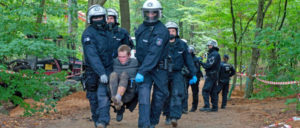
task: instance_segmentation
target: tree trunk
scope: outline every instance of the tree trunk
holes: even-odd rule
[[[237,38],[236,27],[235,25],[236,21],[233,8],[233,4],[232,0],[230,0],[231,18],[232,16],[232,29],[234,40],[233,40],[235,45],[234,46],[234,67],[237,67],[237,49],[238,51],[237,46],[238,48]],[[236,84],[237,77],[238,76],[234,75],[233,83],[232,83],[229,95],[228,94],[228,99],[230,99],[231,94],[234,89]]]
[[[127,30],[130,34],[130,17],[129,4],[129,0],[119,0],[120,11],[121,17],[121,27],[127,29]]]
[[[238,44],[240,45],[240,55],[239,53],[240,59],[239,72],[242,73],[241,68],[242,70],[242,59],[243,61],[242,57],[243,59],[242,55],[242,51],[243,49],[242,44],[242,40],[239,40]],[[242,36],[243,28],[242,16],[241,18],[240,16],[240,27],[241,35],[239,36]],[[244,90],[243,89],[242,82],[242,76],[240,76],[240,84],[239,82],[240,91]],[[236,69],[238,68],[236,67],[235,67]],[[234,76],[237,77],[237,75]]]
[[[37,15],[37,19],[36,23],[42,23],[43,14],[44,12],[45,4],[46,0],[41,0],[40,6],[38,7],[42,10],[37,12],[38,14]]]
[[[99,5],[103,6],[107,0],[88,0],[88,7],[89,7],[95,4],[99,4]]]
[[[40,1],[40,5],[39,7],[41,10],[42,11],[38,10],[37,15],[36,23],[39,24],[43,23],[42,22],[43,16],[44,13],[46,0],[42,0]],[[38,58],[37,56],[30,55],[26,55],[26,58],[29,62],[29,64],[33,70],[36,70]]]
[[[193,24],[190,25],[190,30],[189,34],[190,36],[190,40],[189,41],[192,46],[194,42],[193,40],[194,34],[195,25]]]
[[[237,46],[235,46],[234,51],[234,67],[237,68],[237,50],[238,52]],[[237,75],[234,75],[233,82],[232,81],[232,85],[233,91],[236,85],[237,77]]]
[[[240,53],[239,57],[240,55],[240,63],[239,68],[239,72],[242,73],[242,69],[243,59],[243,50],[242,41],[240,44],[241,46]],[[242,76],[240,76],[240,91],[244,90],[243,89],[243,87],[242,83],[244,83],[242,81],[242,79],[243,81]]]
[[[232,21],[232,30],[234,38],[234,42],[236,43],[236,47],[238,47],[242,41],[243,38],[248,29],[250,23],[254,18],[257,13],[257,11],[254,13],[248,21],[244,29],[243,30],[241,26],[241,33],[239,37],[239,39],[237,42],[237,36],[235,28],[235,18],[233,9],[233,5],[232,0],[230,0],[230,6]],[[235,87],[236,79],[237,79],[236,76],[237,75],[235,75],[233,83],[228,94],[228,99],[230,99],[231,94]],[[236,58],[237,56],[235,56],[235,60],[236,60],[238,59]],[[236,53],[238,51],[234,51],[236,55]],[[235,64],[235,67],[237,67],[237,64]],[[242,27],[242,23],[240,23],[241,25]],[[236,61],[234,62],[237,63]]]
[[[246,83],[245,93],[244,97],[246,98],[250,98],[253,92],[254,75],[256,71],[256,68],[260,54],[260,49],[259,51],[258,46],[260,42],[254,42],[254,46],[252,48],[252,53],[251,62],[249,66],[248,73],[249,80],[248,78],[247,81],[247,85]],[[264,16],[267,11],[267,9],[268,5],[264,11],[264,6],[265,0],[259,0],[257,12],[256,29],[260,30],[255,32],[255,40],[260,34],[260,32],[263,27],[263,24]],[[271,1],[273,0],[269,0]]]
[[[78,20],[77,18],[78,16],[77,11],[78,13],[77,4],[77,0],[68,0],[68,6],[69,10],[68,15],[68,20],[69,24],[68,29],[69,37],[70,37],[68,41],[69,48],[75,50],[76,48],[75,43],[76,45],[77,33],[78,24]]]
[[[183,22],[179,21],[179,30],[182,32],[179,33],[181,38],[184,39],[183,32],[184,34],[183,27]]]

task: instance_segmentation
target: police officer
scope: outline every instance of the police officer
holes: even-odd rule
[[[116,10],[111,8],[110,8],[108,9],[107,10],[107,16],[108,14],[107,22],[108,26],[107,26],[110,33],[113,39],[113,41],[111,42],[113,46],[113,58],[116,58],[118,54],[118,49],[122,44],[126,44],[127,45],[132,49],[134,46],[133,41],[131,39],[130,35],[127,30],[118,26],[119,25],[118,18],[118,14]]]
[[[200,61],[202,60],[200,56],[199,59],[195,54],[195,49],[194,47],[190,45],[189,48],[189,53],[191,54],[193,62],[196,68],[197,72],[196,74],[197,78],[199,78],[195,84],[191,84],[192,93],[193,98],[192,107],[190,111],[191,112],[195,112],[197,110],[199,99],[199,82],[201,78],[202,76],[203,78],[203,74],[202,74]],[[187,87],[187,91],[189,86],[189,84]],[[189,75],[190,77],[192,76],[190,75]]]
[[[221,88],[220,91],[222,91],[222,103],[221,108],[224,109],[226,108],[227,100],[227,96],[229,88],[230,77],[231,77],[236,74],[234,73],[236,72],[234,67],[231,64],[227,63],[229,59],[229,56],[225,54],[223,57],[223,62],[221,62],[220,72],[220,76],[218,84]]]
[[[191,78],[190,76],[190,72],[186,66],[184,66],[181,72],[182,72],[184,79],[185,85],[184,92],[184,96],[182,102],[182,114],[187,114],[188,112],[188,93],[189,79]],[[181,39],[181,40],[187,44],[187,40],[185,39]]]
[[[208,49],[208,53],[207,62],[205,63],[200,62],[206,72],[206,77],[203,89],[202,88],[202,93],[204,101],[204,107],[199,110],[201,111],[210,111],[214,112],[218,111],[218,89],[217,84],[220,67],[220,63],[221,61],[219,53],[218,54],[219,49],[216,41],[212,40],[209,40],[207,44],[209,51]],[[211,96],[212,108],[210,108],[209,99]]]
[[[84,84],[87,91],[87,97],[90,103],[92,118],[95,124],[95,127],[104,128],[109,124],[110,118],[109,112],[110,110],[110,102],[108,94],[107,86],[108,80],[108,76],[112,70],[112,62],[113,64],[112,52],[110,44],[110,39],[109,35],[105,29],[106,27],[106,9],[98,5],[93,5],[88,9],[87,16],[87,20],[90,25],[85,30],[82,35],[82,42],[84,53],[84,65],[85,69],[84,78]]]
[[[184,83],[185,85],[183,76],[181,72],[184,65],[186,65],[191,73],[193,77],[189,80],[189,84],[195,84],[197,81],[196,73],[196,69],[192,60],[191,56],[188,52],[188,47],[185,42],[182,41],[179,37],[179,30],[178,25],[174,22],[168,22],[167,21],[166,26],[168,29],[170,34],[169,45],[168,54],[171,58],[173,65],[171,73],[169,70],[169,82],[170,94],[168,99],[166,103],[165,104],[166,108],[164,110],[164,115],[166,115],[166,124],[167,124],[171,123],[173,127],[177,127],[177,120],[181,118],[182,112],[182,100],[184,97]]]
[[[160,3],[156,0],[147,0],[143,5],[142,12],[144,19],[143,23],[139,26],[135,33],[136,41],[136,53],[135,55],[139,63],[141,64],[138,70],[138,72],[135,78],[136,83],[138,83],[139,111],[138,127],[155,127],[155,125],[159,123],[160,114],[164,103],[169,93],[167,84],[168,74],[165,62],[167,58],[168,52],[167,54],[169,35],[168,29],[160,21],[162,14],[162,7]],[[154,81],[155,82],[152,97],[152,102],[150,106],[150,92]]]

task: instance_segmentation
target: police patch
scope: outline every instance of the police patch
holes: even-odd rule
[[[91,38],[87,37],[85,38],[84,39],[84,43],[86,44],[90,44],[90,39]]]
[[[148,7],[152,7],[153,5],[152,1],[151,3],[150,1],[147,5]]]
[[[156,43],[157,46],[160,46],[161,45],[163,40],[161,38],[157,38]]]

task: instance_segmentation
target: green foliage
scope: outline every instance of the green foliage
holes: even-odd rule
[[[80,82],[72,80],[70,81],[53,81],[50,83],[51,87],[55,88],[52,91],[52,96],[56,99],[60,99],[65,96],[69,95],[73,92],[76,92],[82,90],[82,86],[81,86]]]
[[[287,105],[292,104],[290,103],[295,103],[299,102],[297,98],[293,98],[291,99],[287,99],[285,103]]]
[[[54,74],[50,76],[49,75],[45,75],[43,70],[38,70],[37,72],[30,70],[25,70],[18,73],[10,74],[4,72],[0,72],[0,77],[1,75],[0,82],[4,83],[8,86],[6,87],[0,87],[0,101],[8,101],[8,100],[12,101],[15,105],[19,105],[24,108],[25,108],[26,112],[23,114],[28,115],[40,111],[40,112],[45,110],[49,111],[55,107],[55,101],[51,92],[52,91],[54,87],[49,84],[53,81],[63,81],[65,80],[66,72],[62,72]],[[38,102],[44,103],[44,105],[43,105],[38,108],[38,107],[34,105],[32,106],[27,103],[25,103],[23,99],[28,99],[26,98],[30,98]]]
[[[256,88],[261,91],[255,93],[250,97],[253,99],[262,99],[270,97],[276,97],[287,96],[299,93],[300,88],[299,85],[283,85],[279,86],[269,85],[259,83],[259,84],[257,83],[255,88]]]
[[[298,98],[290,98],[292,99],[287,99],[285,103],[287,105],[291,104],[296,103],[296,111],[300,111],[300,102]]]
[[[49,39],[56,40],[61,35],[66,35],[67,31],[62,32],[63,28],[67,28],[66,24],[56,20],[53,21],[52,18],[59,17],[64,17],[66,14],[64,7],[64,4],[58,1],[56,2],[46,2],[45,9],[45,14],[43,17],[47,16],[47,23],[37,23],[37,17],[39,12],[43,12],[41,8],[39,8],[41,2],[29,1],[18,1],[10,0],[1,2],[0,9],[1,14],[0,27],[0,61],[2,58],[21,57],[27,55],[34,55],[40,57],[66,57],[71,54],[71,51],[63,47],[58,47],[54,41],[48,41],[44,39]],[[33,36],[35,38],[26,38],[29,36]]]
[[[68,46],[71,41],[75,41],[76,46],[79,46],[81,37],[77,35],[76,39],[70,38],[68,31],[68,21],[66,17],[69,11],[77,8],[79,10],[86,10],[86,0],[79,0],[77,6],[72,5],[72,7],[68,8],[66,0],[62,0],[46,1],[44,8],[40,8],[41,2],[40,0],[21,1],[11,0],[6,1],[1,1],[0,6],[0,69],[6,69],[7,65],[4,65],[13,59],[24,59],[26,55],[36,56],[39,58],[51,57],[66,60],[68,56],[76,55],[81,58],[81,52],[70,50]],[[28,70],[13,74],[8,74],[4,72],[0,72],[0,83],[9,86],[6,88],[0,86],[0,101],[11,101],[16,104],[18,104],[26,109],[25,115],[29,115],[32,113],[45,110],[49,111],[54,108],[56,99],[54,101],[53,97],[59,98],[69,94],[69,87],[63,84],[57,85],[52,85],[53,81],[64,81],[64,79],[67,74],[64,72],[59,73],[48,76],[43,74],[45,71],[38,70],[38,74],[34,71]],[[30,105],[24,102],[23,98],[31,98],[36,101],[44,103],[44,106],[40,107]],[[85,22],[78,22],[79,28],[76,33],[81,34],[85,27]],[[42,19],[43,19],[42,23],[37,23],[37,18],[39,14],[43,14]],[[22,96],[15,95],[16,92],[21,93]],[[57,92],[53,91],[57,88]],[[64,39],[58,39],[62,37]]]

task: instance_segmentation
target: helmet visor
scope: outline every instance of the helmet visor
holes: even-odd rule
[[[160,15],[159,10],[143,10],[144,21],[151,23],[156,22],[159,20]]]

